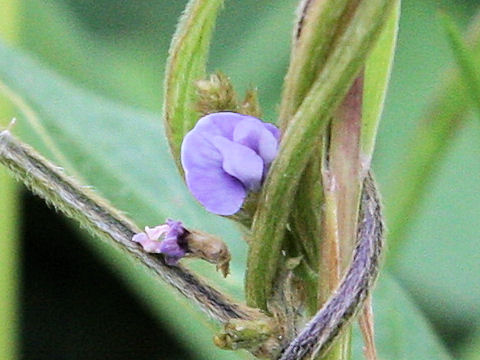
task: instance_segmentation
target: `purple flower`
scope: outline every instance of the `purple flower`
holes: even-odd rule
[[[184,237],[188,234],[181,222],[167,219],[167,223],[153,228],[145,227],[145,231],[134,235],[132,241],[139,243],[146,252],[159,254],[160,253],[164,254],[166,263],[170,265],[175,265],[180,259],[186,255],[187,251],[187,245]]]
[[[181,160],[185,173],[187,185],[190,191],[201,204],[210,212],[221,215],[232,215],[240,209],[248,192],[259,190],[268,170],[269,166],[277,154],[280,132],[274,125],[263,122],[255,117],[229,112],[221,112],[207,115],[201,118],[193,129],[184,138],[181,151]]]

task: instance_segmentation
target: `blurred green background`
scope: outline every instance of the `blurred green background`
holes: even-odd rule
[[[198,359],[237,358],[226,352],[209,352],[211,334],[194,335],[188,332],[202,316],[189,310],[181,310],[183,302],[157,300],[152,296],[173,296],[149,291],[149,280],[137,280],[134,270],[121,270],[128,267],[107,249],[76,229],[75,225],[55,215],[22,188],[17,196],[4,174],[0,173],[2,211],[0,215],[1,306],[0,319],[0,358],[15,358],[15,351],[23,359],[152,359]],[[48,105],[50,112],[38,111],[41,117],[54,119],[63,116],[76,94],[108,98],[141,114],[146,118],[132,119],[128,110],[117,112],[131,118],[129,123],[118,122],[119,132],[132,132],[132,152],[146,164],[158,154],[144,154],[142,131],[160,131],[159,127],[151,124],[160,118],[162,103],[162,81],[169,43],[185,1],[146,0],[1,0],[0,5],[0,37],[14,48],[22,50],[67,81],[51,78],[65,89],[65,103],[60,97]],[[472,111],[463,119],[459,129],[455,129],[431,177],[418,180],[426,182],[425,191],[418,200],[418,210],[403,220],[405,237],[385,267],[409,298],[416,315],[426,317],[426,331],[451,354],[451,358],[480,359],[480,186],[480,118]],[[392,183],[401,181],[403,161],[416,128],[455,63],[436,12],[441,9],[450,14],[464,30],[479,6],[477,0],[403,0],[397,53],[375,155],[374,167],[390,214],[396,206],[387,200],[392,197]],[[251,85],[257,85],[266,120],[274,121],[283,79],[289,59],[290,34],[296,1],[228,0],[219,18],[211,52],[210,70],[220,69],[231,77],[239,93]],[[63,133],[59,122],[45,120],[44,126],[60,150],[73,147],[100,158],[99,163],[80,164],[76,172],[142,225],[161,222],[166,215],[178,215],[199,227],[222,233],[238,255],[235,260],[233,278],[224,285],[235,293],[235,284],[241,282],[245,248],[235,240],[236,234],[231,225],[207,215],[183,215],[180,204],[164,204],[162,209],[172,207],[168,213],[156,214],[141,206],[127,208],[131,193],[140,190],[127,188],[125,184],[142,187],[141,176],[134,182],[135,174],[117,174],[121,166],[109,158],[124,156],[119,147],[96,147],[95,139],[60,138]],[[2,101],[0,124],[6,125],[11,117],[17,116],[22,137],[37,146],[35,136],[21,124],[23,116],[7,101]],[[28,93],[43,91],[34,74],[27,65],[23,71],[26,99],[47,102]],[[377,332],[393,332],[385,348],[393,349],[399,337],[417,336],[417,329],[405,322],[411,334],[406,335],[378,325]],[[66,155],[68,162],[75,164],[85,158],[73,151]],[[94,131],[95,124],[83,119],[78,128]],[[112,168],[112,178],[102,177],[99,166]],[[0,63],[7,74],[13,61],[6,57]],[[111,103],[98,100],[95,116]],[[21,288],[17,299],[11,296],[16,286]],[[156,177],[152,175],[148,186],[155,188]],[[435,358],[417,353],[416,359]],[[82,116],[89,118],[89,109],[86,105]],[[19,246],[14,240],[18,223]],[[19,209],[18,218],[13,217],[15,206]],[[66,84],[76,84],[71,93]],[[160,165],[173,172],[172,165]],[[400,354],[395,359],[412,358]],[[16,332],[19,346],[14,346]],[[41,93],[47,100],[49,91]]]

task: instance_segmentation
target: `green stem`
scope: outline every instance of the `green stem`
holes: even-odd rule
[[[270,170],[269,175],[264,186],[263,194],[253,225],[253,235],[249,252],[246,285],[247,302],[266,310],[268,298],[271,292],[273,280],[276,273],[288,218],[298,184],[313,149],[313,144],[324,131],[329,117],[338,106],[364,63],[368,53],[375,42],[395,2],[390,0],[361,1],[348,27],[339,39],[326,64],[283,135],[280,151]]]
[[[330,51],[335,45],[335,41],[345,29],[353,11],[358,4],[358,0],[353,1],[341,0],[337,1],[309,0],[300,2],[300,6],[297,10],[298,18],[293,33],[291,59],[285,80],[280,110],[280,126],[285,129],[323,68]],[[319,140],[305,169],[299,184],[289,222],[291,224],[294,241],[302,243],[303,249],[303,254],[308,265],[317,271],[319,267],[320,239],[323,231],[321,226],[323,195],[321,176],[321,163],[323,146]],[[318,292],[308,301],[317,302]]]
[[[358,1],[339,0],[335,1],[312,0],[302,2],[298,10],[298,20],[293,35],[291,59],[285,80],[280,109],[280,125],[285,128],[301,104],[324,65],[335,40],[345,23],[342,18],[348,16],[349,11]]]
[[[322,165],[324,190],[325,196],[323,222],[323,232],[319,268],[319,290],[318,295],[320,304],[324,304],[330,295],[334,292],[340,281],[340,257],[337,208],[338,203],[334,189],[334,184],[327,168],[325,158]],[[338,360],[343,359],[344,350],[350,348],[350,337],[342,335],[339,340],[334,343],[325,356],[321,357],[322,360]],[[352,333],[349,330],[347,334]]]
[[[179,23],[169,51],[170,56],[167,63],[165,79],[164,118],[168,141],[175,161],[180,171],[183,171],[180,162],[180,149],[184,135],[194,126],[200,114],[195,110],[195,103],[197,87],[195,81],[205,78],[207,57],[211,38],[217,14],[223,3],[223,0],[191,0],[188,4],[184,14]]]

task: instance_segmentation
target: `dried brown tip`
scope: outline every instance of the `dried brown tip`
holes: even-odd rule
[[[196,81],[198,99],[196,103],[195,109],[203,115],[205,115],[216,112],[229,111],[238,112],[239,108],[237,96],[228,76],[220,72],[210,75],[208,79],[204,79]]]
[[[258,98],[258,92],[256,88],[251,88],[247,90],[247,91],[241,105],[240,106],[240,113],[247,115],[253,116],[258,118],[262,118],[262,113]]]
[[[191,230],[190,234],[186,238],[189,252],[188,256],[202,259],[216,265],[216,267],[222,274],[225,278],[229,273],[229,265],[231,257],[229,250],[225,243],[219,238],[210,234],[195,230]]]

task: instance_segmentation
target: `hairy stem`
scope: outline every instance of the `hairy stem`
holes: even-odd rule
[[[352,18],[349,26],[338,40],[338,46],[334,49],[325,66],[292,119],[283,135],[282,141],[277,158],[273,162],[264,186],[252,228],[252,239],[249,251],[246,284],[247,303],[266,310],[274,278],[277,271],[289,214],[300,179],[314,149],[313,144],[324,131],[332,113],[338,106],[362,67],[369,51],[375,43],[395,2],[391,0],[370,0],[361,2]]]
[[[17,140],[7,130],[0,132],[0,163],[6,166],[16,178],[20,180],[34,192],[67,216],[76,220],[85,228],[95,235],[122,251],[127,256],[147,268],[177,290],[186,297],[193,300],[199,307],[213,318],[221,322],[226,322],[232,319],[257,319],[262,316],[256,309],[248,308],[241,304],[235,303],[217,290],[208,285],[187,269],[181,266],[168,266],[162,256],[145,253],[138,244],[131,241],[133,235],[139,232],[138,228],[128,219],[87,188],[77,184],[75,180],[68,177],[57,167],[50,163],[31,148]]]
[[[223,0],[192,0],[188,2],[184,13],[179,22],[170,47],[165,77],[164,116],[165,128],[171,151],[179,171],[183,174],[183,170],[180,161],[180,150],[183,137],[193,127],[199,116],[195,109],[196,91],[196,81],[204,78],[209,46],[217,14],[223,4]]]
[[[379,199],[374,181],[370,174],[365,178],[361,200],[361,206],[356,247],[354,251],[353,260],[347,272],[336,291],[299,334],[289,345],[283,353],[279,360],[301,360],[309,356],[313,357],[320,356],[325,353],[333,342],[362,306],[370,291],[378,275],[378,266],[383,247],[383,234],[384,230]]]
[[[359,0],[338,0],[334,1],[314,0],[302,0],[297,10],[298,16],[293,35],[291,59],[285,80],[280,109],[280,126],[284,130],[302,102],[324,65],[336,40],[344,30]]]

